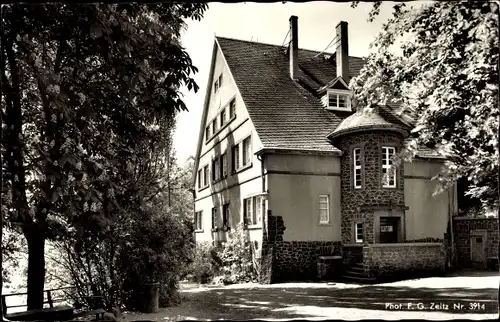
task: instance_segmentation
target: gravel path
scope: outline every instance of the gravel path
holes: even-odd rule
[[[277,320],[306,319],[310,320],[339,319],[351,320],[368,319],[383,319],[387,320],[412,319],[444,320],[453,319],[498,319],[498,300],[499,276],[493,272],[463,272],[454,276],[417,279],[384,284],[366,285],[335,283],[291,283],[267,285],[251,284],[243,284],[227,286],[200,286],[192,284],[183,284],[181,293],[183,300],[180,306],[162,309],[158,313],[150,314],[124,313],[127,320],[171,321],[180,320],[248,320],[252,319]]]

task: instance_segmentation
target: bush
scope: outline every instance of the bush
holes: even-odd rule
[[[229,232],[227,240],[219,247],[215,247],[208,243],[204,243],[198,244],[195,250],[193,262],[192,261],[190,272],[192,280],[199,283],[206,283],[213,282],[217,284],[230,284],[254,281],[257,277],[257,272],[254,266],[251,243],[247,240],[242,225],[238,225],[234,230]]]
[[[141,296],[140,292],[141,286],[147,283],[160,282],[160,296],[159,303],[161,307],[178,304],[180,298],[178,292],[179,278],[189,257],[188,230],[180,223],[171,216],[159,214],[152,212],[145,212],[134,224],[134,226],[122,247],[117,265],[118,270],[124,277],[124,292],[129,295],[125,302],[127,308],[132,309],[137,300]]]
[[[171,214],[155,209],[150,209],[146,211],[138,211],[125,217],[123,222],[114,221],[107,232],[101,236],[96,236],[90,233],[86,233],[82,236],[74,236],[58,243],[58,249],[62,251],[60,258],[55,260],[62,271],[68,273],[67,277],[63,274],[58,274],[57,278],[66,284],[75,285],[79,291],[71,296],[78,306],[88,308],[92,305],[86,300],[91,296],[97,295],[102,296],[106,308],[120,307],[130,310],[137,310],[144,284],[160,282],[159,303],[161,307],[169,306],[178,303],[180,299],[178,292],[179,282],[179,277],[184,269],[189,257],[189,230]]]
[[[211,282],[216,275],[219,271],[222,263],[218,257],[217,252],[214,246],[208,242],[197,244],[194,250],[193,260],[191,264],[189,269],[191,280],[195,282],[204,284]]]
[[[243,282],[248,282],[256,280],[257,274],[253,261],[252,247],[246,236],[242,225],[240,224],[233,230],[229,232],[227,240],[223,245],[220,253],[220,257],[222,261],[221,273],[222,277],[222,282],[225,284],[231,284]]]

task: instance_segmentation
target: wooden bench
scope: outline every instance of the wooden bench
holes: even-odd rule
[[[102,297],[93,297],[93,302],[95,306],[91,308],[91,310],[76,312],[72,306],[66,304],[58,306],[54,306],[54,303],[68,302],[68,296],[53,298],[54,291],[58,291],[74,289],[74,287],[63,287],[55,289],[45,290],[47,300],[43,302],[44,305],[49,304],[48,308],[11,313],[7,312],[8,308],[13,308],[26,307],[26,304],[8,306],[6,299],[8,297],[28,295],[25,293],[14,293],[2,295],[2,304],[4,319],[12,321],[59,321],[63,320],[66,321],[78,317],[82,317],[91,315],[95,315],[97,320],[102,320],[105,310],[101,306],[102,303],[95,305],[98,302],[94,299],[102,299]]]

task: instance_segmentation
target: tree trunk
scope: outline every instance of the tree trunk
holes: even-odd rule
[[[39,309],[43,308],[44,294],[45,264],[44,254],[45,246],[45,238],[43,233],[36,231],[26,235],[28,247],[28,281],[27,279],[28,289],[27,304],[28,310]]]
[[[3,238],[3,225],[4,227],[2,210],[4,206],[0,195],[0,299],[3,293],[3,242],[2,244]],[[3,156],[0,150],[0,193],[3,193]],[[3,311],[3,306],[0,302],[0,321],[4,321],[3,316],[4,312]],[[3,142],[3,129],[0,129],[0,142]],[[2,112],[0,110],[0,126],[3,126]],[[2,69],[4,68],[2,65]],[[3,29],[2,32],[3,35]]]

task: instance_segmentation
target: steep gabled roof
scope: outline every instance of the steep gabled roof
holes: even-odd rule
[[[337,78],[335,60],[327,57],[332,55],[299,48],[298,55],[299,64],[298,81],[290,79],[289,66],[289,59],[285,49],[281,46],[217,37],[217,41],[226,60],[247,108],[252,121],[265,148],[292,149],[301,149],[322,152],[341,152],[328,140],[328,135],[337,128],[341,121],[353,113],[329,111],[325,109],[320,100],[318,90],[330,84]],[[350,78],[345,81],[358,74],[365,63],[363,59],[356,57],[349,57]],[[404,121],[387,109],[380,109],[380,113],[387,121],[405,125]]]
[[[327,136],[341,121],[345,117],[345,113],[332,113],[325,110],[320,101],[313,93],[290,78],[288,57],[280,46],[217,37],[218,42],[247,108],[250,116],[264,147],[271,148],[307,149],[321,151],[340,151],[329,142]],[[321,56],[313,58],[318,52],[300,49],[298,53],[299,63],[299,81],[307,82],[314,90],[336,78],[335,67]],[[362,65],[362,59],[352,57],[351,73],[358,73]]]

